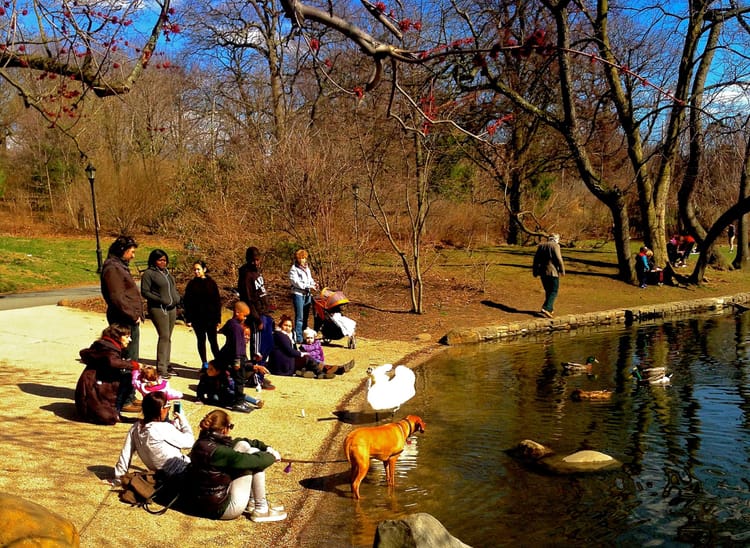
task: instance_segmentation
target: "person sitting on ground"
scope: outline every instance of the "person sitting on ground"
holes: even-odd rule
[[[662,268],[656,266],[654,258],[654,254],[651,249],[647,249],[646,254],[646,258],[648,266],[648,270],[646,273],[646,282],[652,284],[657,284],[658,286],[662,286],[664,282],[664,272]]]
[[[124,420],[120,412],[138,412],[141,408],[133,404],[124,407],[124,402],[133,389],[131,371],[140,367],[137,361],[123,359],[122,355],[130,341],[130,328],[119,324],[112,324],[102,331],[101,337],[89,347],[80,351],[81,360],[86,366],[79,378],[75,392],[75,403],[78,414],[83,419],[92,423],[111,425]]]
[[[316,333],[313,329],[307,328],[303,332],[303,342],[300,346],[301,351],[307,353],[308,359],[313,361],[315,366],[316,371],[318,368],[318,364],[325,364],[324,351],[320,340],[316,339]],[[349,371],[354,367],[355,363],[353,359],[343,365],[338,366],[334,373],[339,375]],[[297,373],[305,377],[305,371],[297,369]]]
[[[200,422],[200,434],[190,453],[191,462],[182,495],[192,511],[207,518],[227,520],[238,518],[243,512],[249,512],[253,522],[283,521],[287,516],[283,506],[270,506],[267,499],[265,469],[282,459],[276,450],[259,440],[242,438],[232,439],[229,435],[234,427],[227,412],[217,409],[208,413]]]
[[[159,473],[163,479],[182,474],[187,469],[190,459],[182,453],[182,449],[190,449],[194,443],[194,436],[188,420],[182,413],[176,414],[172,421],[167,420],[171,405],[163,392],[157,391],[146,395],[142,402],[143,418],[132,425],[127,435],[115,469],[115,483],[119,483],[120,478],[129,470],[134,452],[149,470]]]
[[[234,315],[222,327],[219,332],[225,336],[225,342],[219,353],[219,359],[214,362],[219,370],[228,371],[235,386],[235,401],[232,410],[246,413],[252,411],[245,399],[244,388],[246,381],[246,367],[259,375],[264,375],[268,373],[268,369],[261,365],[252,365],[248,367],[247,352],[247,342],[245,334],[245,320],[250,311],[248,305],[242,301],[237,301],[234,306]],[[267,379],[261,378],[262,388],[269,390],[275,388]]]
[[[236,386],[228,371],[222,370],[216,365],[215,361],[210,361],[206,370],[201,372],[197,389],[196,388],[197,395],[202,403],[222,407],[231,408],[235,405],[236,399]],[[261,400],[246,394],[244,396],[245,402],[253,405],[257,408],[262,408],[265,403]]]
[[[164,393],[168,400],[175,400],[183,398],[183,393],[169,386],[169,381],[159,376],[156,366],[145,366],[140,369],[134,369],[132,372],[132,382],[133,386],[144,398],[147,394],[159,391]]]

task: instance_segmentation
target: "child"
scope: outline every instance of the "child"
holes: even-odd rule
[[[169,400],[183,399],[183,393],[170,387],[168,380],[159,377],[156,366],[144,366],[141,370],[135,369],[132,372],[132,383],[134,388],[144,396],[152,392],[162,391]]]
[[[316,333],[313,329],[307,328],[303,331],[303,342],[300,346],[307,359],[316,370],[320,379],[320,367],[322,366],[332,373],[340,375],[351,370],[354,366],[354,360],[339,366],[326,366],[324,356],[324,352],[320,340],[316,340]],[[312,377],[309,371],[297,371],[303,377],[307,374],[308,378]]]
[[[228,371],[223,371],[217,367],[215,361],[210,361],[206,370],[201,372],[197,392],[198,398],[205,404],[226,407],[234,407],[237,400],[236,384]],[[262,400],[254,398],[248,395],[244,395],[244,401],[253,405],[258,409],[263,407],[264,403]],[[253,410],[246,406],[248,412]]]

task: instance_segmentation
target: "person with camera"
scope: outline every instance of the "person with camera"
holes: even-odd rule
[[[294,262],[288,274],[291,285],[292,301],[295,319],[294,331],[295,343],[300,344],[303,342],[303,330],[307,327],[312,301],[312,297],[311,292],[317,288],[317,284],[313,278],[308,263],[308,252],[304,249],[298,249],[294,255]]]
[[[168,402],[166,395],[160,391],[147,394],[143,400],[142,406],[143,418],[135,423],[129,430],[115,468],[115,484],[119,483],[120,478],[128,471],[133,455],[137,453],[138,457],[149,470],[161,473],[165,479],[184,472],[191,461],[181,450],[192,448],[194,441],[194,436],[188,420],[181,411],[181,401]],[[169,411],[173,405],[175,406],[173,418],[169,420]]]

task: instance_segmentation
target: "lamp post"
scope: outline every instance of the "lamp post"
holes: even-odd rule
[[[97,270],[97,273],[101,273],[102,269],[102,253],[100,245],[98,212],[97,210],[94,185],[96,173],[96,169],[90,162],[85,169],[86,175],[90,184],[93,212],[94,224],[96,240]]]

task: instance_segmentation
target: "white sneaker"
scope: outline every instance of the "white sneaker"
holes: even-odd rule
[[[272,508],[270,506],[268,511],[264,513],[261,513],[257,511],[252,511],[250,518],[253,522],[257,522],[261,523],[266,522],[281,521],[287,518],[287,513],[284,511],[279,511]]]

